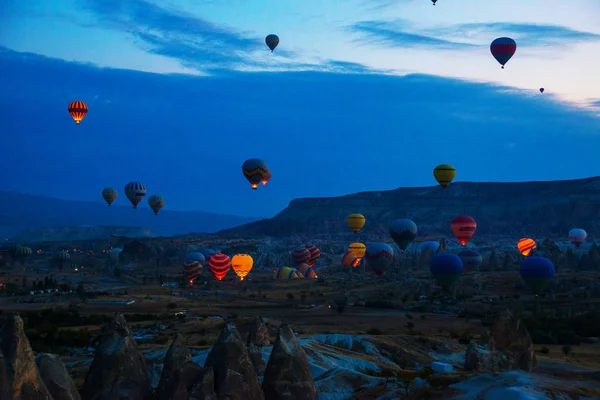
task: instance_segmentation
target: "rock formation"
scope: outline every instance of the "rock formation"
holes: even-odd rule
[[[172,400],[187,399],[189,390],[202,377],[202,371],[201,367],[191,361],[192,358],[190,350],[184,346],[182,336],[177,333],[165,357],[163,364],[163,368],[159,384],[157,390],[157,396],[158,400]]]
[[[270,344],[270,338],[269,331],[263,321],[261,317],[257,316],[254,320],[251,326],[248,336],[247,340],[247,344],[252,344],[258,347],[266,346]]]
[[[507,356],[511,367],[531,372],[537,365],[537,360],[534,351],[532,340],[524,324],[508,310],[497,315],[492,326],[491,335],[495,349]]]
[[[484,357],[482,353],[476,343],[472,342],[467,346],[465,354],[465,360],[464,367],[465,371],[481,372],[484,368]]]
[[[263,357],[262,352],[256,345],[252,344],[248,344],[247,349],[250,359],[255,371],[258,376],[262,376],[264,373],[266,367],[266,363]]]
[[[309,362],[306,354],[295,335],[289,326],[284,323],[281,326],[268,363],[266,368],[262,387],[264,391],[266,400],[317,400],[318,396],[312,375]]]
[[[38,400],[46,399],[52,400],[52,397],[41,377],[35,361],[34,355],[29,342],[23,330],[24,324],[20,316],[16,315],[11,315],[3,322],[0,333],[0,394],[3,399],[19,400],[17,399]]]
[[[42,379],[54,400],[80,400],[81,397],[65,366],[57,355],[51,354],[39,354],[36,359],[36,363],[40,372]]]
[[[87,375],[83,389],[83,398],[87,400],[112,400],[125,398],[133,400],[143,400],[149,398],[152,392],[146,362],[128,328],[124,317],[121,313],[117,313],[111,322],[100,335],[100,343],[96,350],[94,360]]]
[[[219,400],[215,392],[215,382],[214,371],[212,367],[208,367],[210,368],[205,368],[201,379],[193,388],[189,398],[191,400]]]

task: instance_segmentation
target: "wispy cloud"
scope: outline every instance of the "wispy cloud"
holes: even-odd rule
[[[496,22],[490,23],[474,23],[443,26],[432,28],[419,28],[404,20],[397,20],[393,21],[361,21],[345,28],[361,36],[359,40],[371,44],[381,44],[397,47],[413,47],[452,50],[461,50],[476,47],[489,45],[489,41],[497,36],[509,36],[515,39],[520,47],[565,46],[581,42],[600,40],[600,35],[556,25]]]
[[[386,9],[399,4],[407,3],[413,0],[363,0],[361,5],[369,10],[373,11]]]

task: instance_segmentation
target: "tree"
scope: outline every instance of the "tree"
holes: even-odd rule
[[[563,352],[565,356],[567,356],[571,353],[572,349],[570,345],[568,344],[564,344],[566,345],[562,346],[562,352]]]
[[[114,276],[116,277],[120,277],[121,273],[121,271],[120,266],[119,268],[118,266],[114,268]]]

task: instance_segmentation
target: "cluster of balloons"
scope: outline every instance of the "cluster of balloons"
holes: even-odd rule
[[[232,269],[239,278],[243,281],[252,269],[254,264],[253,258],[247,254],[236,254],[231,258],[224,254],[211,249],[203,249],[197,252],[192,252],[186,255],[183,265],[183,272],[190,285],[200,276],[207,259],[209,270],[215,279],[222,281],[226,276],[228,272]]]
[[[145,186],[139,182],[130,182],[125,186],[124,190],[127,197],[133,206],[133,208],[137,208],[137,205],[142,201],[145,196],[147,191]],[[164,198],[159,195],[153,195],[148,198],[148,203],[151,209],[154,211],[155,215],[164,207],[165,203]],[[108,187],[102,190],[102,198],[107,202],[108,206],[111,206],[117,196],[117,190],[111,187]]]
[[[274,271],[274,279],[293,279],[302,278],[315,279],[318,277],[314,269],[316,263],[320,257],[320,250],[314,245],[309,244],[304,246],[298,247],[293,250],[292,251],[290,256],[293,267],[285,266]]]

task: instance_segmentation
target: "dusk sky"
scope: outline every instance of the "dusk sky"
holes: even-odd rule
[[[457,167],[457,181],[513,181],[569,179],[600,175],[600,0],[439,0],[434,7],[430,0],[160,0],[0,0],[0,167],[3,171],[0,189],[78,200],[102,201],[100,191],[107,186],[118,188],[118,204],[126,204],[123,188],[129,180],[145,183],[149,194],[162,194],[169,209],[270,217],[284,208],[292,198],[338,196],[357,192],[436,184],[431,173],[436,164],[449,163]],[[268,185],[253,192],[240,171],[244,159],[264,158],[274,175]],[[519,46],[503,71],[489,52],[490,41],[501,36],[513,37]],[[72,99],[87,102],[90,112],[78,127],[66,111]],[[264,44],[264,37],[273,32],[282,40],[273,55]]]

